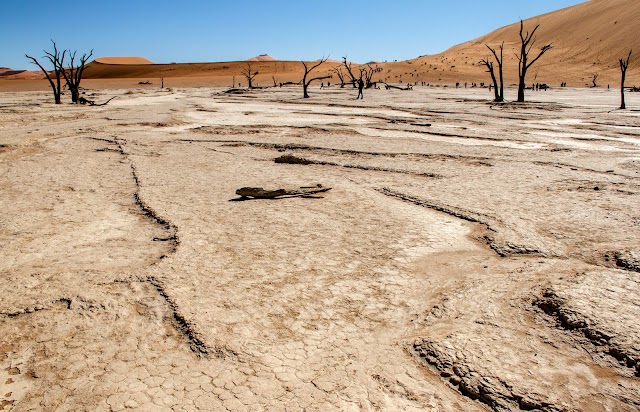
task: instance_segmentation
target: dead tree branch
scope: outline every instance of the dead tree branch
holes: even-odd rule
[[[344,80],[344,74],[342,71],[342,66],[337,66],[332,69],[332,70],[338,77],[340,81],[340,87],[343,88],[345,83]]]
[[[521,20],[519,36],[520,34],[521,44],[520,54],[515,56],[519,59],[519,76],[518,95],[517,102],[524,102],[525,97],[524,92],[526,84],[526,74],[528,69],[548,51],[553,48],[553,44],[548,44],[541,47],[540,51],[536,57],[529,61],[529,56],[536,41],[535,34],[540,25],[537,25],[530,34],[528,31],[524,34],[524,22]]]
[[[90,106],[103,106],[107,105],[110,101],[116,98],[118,96],[114,96],[106,101],[106,102],[99,104],[98,104],[93,100],[89,100],[83,97],[79,97],[78,102],[80,104],[86,104]]]
[[[67,69],[60,67],[62,74],[71,93],[72,103],[78,104],[80,95],[79,89],[86,63],[90,59],[93,54],[93,49],[87,54],[83,54],[77,67],[75,64],[75,59],[77,51],[72,52],[68,50],[70,61],[70,67]]]
[[[343,65],[347,71],[347,75],[349,76],[350,81],[352,84],[355,89],[357,86],[357,79],[353,73],[352,68],[352,63],[347,61],[347,57],[343,57]]]
[[[621,72],[621,104],[620,109],[626,109],[625,97],[624,92],[626,76],[626,74],[630,61],[630,59],[632,54],[632,50],[630,50],[630,51],[626,59],[627,60],[619,59],[619,60]]]
[[[485,58],[480,60],[480,63],[486,66],[487,68],[487,72],[490,73],[491,78],[494,86],[494,102],[501,102],[500,98],[498,82],[495,75],[493,62],[488,59],[489,58]]]
[[[365,88],[369,89],[370,88],[375,86],[375,82],[372,81],[373,75],[378,72],[379,72],[379,68],[378,67],[374,68],[369,64],[367,64],[367,68],[363,69],[361,67],[361,77],[364,77],[365,84]]]
[[[62,53],[58,51],[55,41],[51,40],[53,44],[53,52],[44,51],[45,55],[44,57],[54,66],[55,83],[53,78],[52,80],[50,71],[47,71],[35,58],[26,54],[24,55],[40,68],[46,76],[53,91],[55,104],[61,104],[61,97],[62,91],[61,87],[62,71],[64,71],[63,66],[66,53],[65,49]]]
[[[504,101],[504,87],[503,66],[503,62],[504,42],[502,42],[500,46],[500,57],[495,49],[487,45],[487,47],[492,53],[498,65],[499,83],[499,93],[495,95],[495,101],[500,102]],[[495,85],[497,90],[497,85],[495,81],[495,76],[492,76]]]
[[[286,197],[314,197],[313,195],[331,190],[331,187],[325,187],[320,184],[314,184],[316,185],[303,186],[298,188],[288,189],[283,188],[270,190],[259,187],[244,187],[235,191],[237,195],[242,196],[238,199],[233,200],[243,200],[251,198],[256,199],[274,199]]]
[[[303,88],[303,98],[309,98],[308,91],[308,87],[313,81],[327,79],[332,77],[329,75],[321,76],[312,78],[307,80],[308,77],[311,72],[322,64],[327,61],[328,57],[322,57],[314,66],[308,67],[306,62],[302,61],[304,68],[305,72],[302,80]]]
[[[257,71],[253,72],[251,68],[251,62],[247,62],[247,67],[243,69],[241,73],[247,79],[248,87],[249,89],[253,88],[253,82],[254,78],[260,73]]]

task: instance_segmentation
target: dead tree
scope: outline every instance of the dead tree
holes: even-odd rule
[[[64,71],[63,66],[66,53],[65,49],[62,53],[58,51],[55,41],[51,40],[53,44],[53,52],[44,51],[45,55],[44,57],[53,65],[55,80],[51,78],[51,73],[44,68],[35,58],[25,54],[25,56],[40,68],[46,76],[52,89],[54,96],[55,104],[61,104],[61,97],[62,91],[61,86],[62,72]]]
[[[260,73],[257,71],[253,72],[251,68],[251,63],[247,61],[247,66],[246,68],[242,70],[242,74],[247,80],[249,89],[253,88],[253,83],[252,85],[253,79]]]
[[[495,95],[494,101],[497,102],[503,101],[500,98],[500,96],[498,82],[495,75],[493,62],[491,61],[487,58],[480,60],[480,63],[485,65],[487,68],[487,72],[490,73],[491,78],[494,85],[494,97]]]
[[[342,66],[335,66],[332,71],[337,75],[340,81],[340,87],[343,88],[345,83],[344,80],[344,74],[342,71]]]
[[[599,79],[599,73],[594,73],[592,79],[592,88],[596,88],[597,86],[597,82],[596,84],[598,77]]]
[[[367,68],[362,68],[360,69],[361,73],[361,78],[364,78],[365,84],[365,88],[369,89],[370,88],[375,86],[374,82],[372,80],[373,74],[379,71],[377,67],[375,68],[371,67],[371,65],[367,63]]]
[[[541,47],[540,51],[536,57],[529,61],[529,55],[536,42],[535,33],[539,27],[539,25],[536,26],[531,33],[528,32],[524,33],[524,25],[521,19],[520,31],[519,33],[521,41],[521,46],[520,55],[516,55],[519,61],[519,76],[518,93],[517,102],[524,102],[525,97],[524,92],[526,84],[526,74],[528,69],[543,55],[548,51],[553,48],[553,44],[548,44]]]
[[[625,97],[624,93],[626,74],[629,65],[631,54],[632,56],[632,50],[630,50],[630,51],[626,59],[627,60],[619,59],[619,60],[621,72],[621,104],[620,109],[626,109]]]
[[[72,103],[77,104],[79,100],[80,94],[79,89],[86,63],[90,59],[93,54],[93,50],[90,51],[88,55],[85,52],[80,59],[78,66],[75,66],[75,59],[77,51],[72,52],[68,50],[70,61],[70,67],[67,69],[60,67],[62,74],[64,77],[68,88],[71,93]]]
[[[330,75],[321,76],[312,78],[307,80],[308,75],[315,69],[325,62],[327,61],[328,57],[323,57],[314,65],[309,68],[306,63],[307,62],[302,61],[304,68],[305,72],[302,80],[303,88],[303,98],[309,98],[308,91],[308,87],[313,81],[317,80],[321,80],[331,78]]]
[[[357,89],[357,79],[353,73],[351,66],[352,66],[352,63],[347,61],[347,57],[343,57],[343,65],[345,68],[349,77],[350,81],[355,89],[356,87]]]
[[[504,101],[504,84],[503,67],[503,63],[504,41],[500,46],[500,57],[495,49],[487,45],[487,47],[492,53],[498,65],[499,85],[499,92],[500,93],[496,94],[495,101],[500,102]],[[494,78],[494,85],[497,91],[497,85]]]

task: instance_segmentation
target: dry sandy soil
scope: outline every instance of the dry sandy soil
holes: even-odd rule
[[[566,89],[528,94],[529,103],[492,105],[486,89],[417,88],[411,91],[366,90],[365,101],[356,101],[353,89],[313,88],[311,99],[301,99],[301,88],[266,89],[231,95],[214,88],[159,90],[94,90],[97,102],[118,97],[102,108],[53,104],[48,92],[2,93],[0,103],[0,410],[175,411],[480,411],[484,410],[599,411],[636,411],[640,409],[640,111],[640,95],[629,94],[627,111],[614,110],[619,97],[615,91]],[[333,188],[319,197],[234,201],[236,189],[247,186],[277,189],[318,183]],[[285,154],[294,164],[273,161]]]

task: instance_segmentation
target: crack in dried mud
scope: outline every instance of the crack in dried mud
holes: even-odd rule
[[[168,241],[172,246],[170,253],[175,253],[176,250],[180,242],[178,235],[178,229],[173,223],[158,215],[141,197],[141,184],[135,164],[131,160],[129,155],[124,149],[120,140],[116,138],[113,140],[92,138],[96,140],[102,140],[116,145],[118,149],[112,149],[126,158],[129,163],[131,170],[132,176],[135,186],[135,190],[133,195],[135,204],[142,213],[146,217],[156,224],[162,227],[169,235],[161,239],[157,237],[152,240],[159,241]],[[160,259],[165,258],[164,254]]]
[[[347,164],[341,164],[333,162],[321,161],[317,161],[290,155],[283,155],[274,159],[274,163],[285,164],[315,165],[338,167],[343,167],[343,168],[392,173],[411,175],[422,177],[437,178],[442,178],[444,176],[433,173],[421,173],[404,170],[378,167]]]
[[[532,410],[544,412],[563,412],[568,410],[546,401],[546,397],[536,393],[520,392],[498,377],[492,376],[485,376],[470,370],[463,354],[457,354],[455,358],[440,348],[438,344],[424,339],[418,339],[407,347],[407,351],[420,362],[436,369],[442,378],[446,380],[463,395],[487,405],[495,411]],[[464,358],[459,359],[460,355]]]
[[[616,264],[618,268],[630,271],[640,272],[640,253],[633,251],[616,251],[613,256]]]
[[[495,238],[491,233],[499,233],[495,227],[497,222],[487,216],[481,214],[442,204],[392,190],[388,188],[378,188],[377,191],[387,196],[392,197],[417,205],[438,211],[473,223],[477,223],[483,226],[485,230],[481,240],[488,245],[499,257],[505,257],[519,255],[550,257],[553,254],[538,249],[509,242],[502,242],[498,243]]]
[[[194,329],[194,325],[185,318],[181,313],[176,303],[171,299],[162,283],[156,278],[151,276],[146,279],[158,292],[168,306],[171,311],[174,325],[183,337],[188,341],[191,351],[200,356],[207,356],[213,353],[220,357],[224,357],[225,353],[221,350],[213,350],[207,346],[203,339],[200,336]]]
[[[50,309],[54,306],[58,304],[63,304],[66,309],[71,309],[72,299],[68,298],[61,298],[52,302],[48,305],[35,305],[31,307],[24,308],[20,310],[11,312],[0,312],[0,317],[6,317],[11,318],[19,316],[32,314],[32,313]]]
[[[247,146],[279,151],[302,151],[320,153],[328,153],[361,156],[359,155],[387,157],[393,158],[402,157],[411,157],[435,160],[443,160],[462,161],[469,162],[469,164],[483,166],[491,166],[487,161],[493,160],[488,157],[476,156],[452,155],[439,153],[433,154],[428,153],[394,152],[376,152],[345,149],[341,149],[307,145],[295,143],[285,143],[287,144],[275,143],[257,142],[238,140],[208,139],[178,139],[175,141],[194,143],[222,143],[222,146],[229,147],[234,147]]]
[[[631,353],[625,348],[612,341],[613,335],[601,329],[594,325],[586,318],[566,306],[566,301],[555,293],[552,289],[546,289],[542,296],[534,301],[533,305],[539,308],[545,313],[555,319],[561,328],[571,332],[581,334],[597,347],[605,348],[604,352],[613,357],[623,365],[628,368],[633,369],[636,376],[640,378],[640,359],[638,359],[636,354]]]
[[[194,325],[190,322],[181,314],[177,305],[171,298],[166,291],[161,281],[154,276],[150,276],[145,280],[152,285],[166,303],[172,314],[172,322],[177,330],[187,341],[192,352],[200,356],[207,356],[214,353],[219,357],[225,357],[232,353],[231,351],[218,348],[213,349],[207,346],[204,341],[194,329]],[[99,139],[116,145],[118,149],[113,149],[126,158],[129,162],[133,179],[135,184],[135,191],[133,195],[135,204],[143,214],[154,223],[160,226],[168,233],[164,238],[154,237],[153,241],[163,241],[170,242],[171,246],[170,254],[175,253],[180,242],[178,235],[178,230],[175,224],[157,214],[141,197],[141,183],[136,167],[128,154],[124,149],[120,140],[116,138],[115,140],[103,139]],[[167,255],[162,255],[159,259],[163,259]]]

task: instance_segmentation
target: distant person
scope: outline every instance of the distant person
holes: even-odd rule
[[[358,81],[358,95],[356,99],[363,99],[363,92],[364,86],[364,82],[361,77]]]
[[[321,89],[325,88],[324,87],[324,82],[321,82],[320,90]]]

